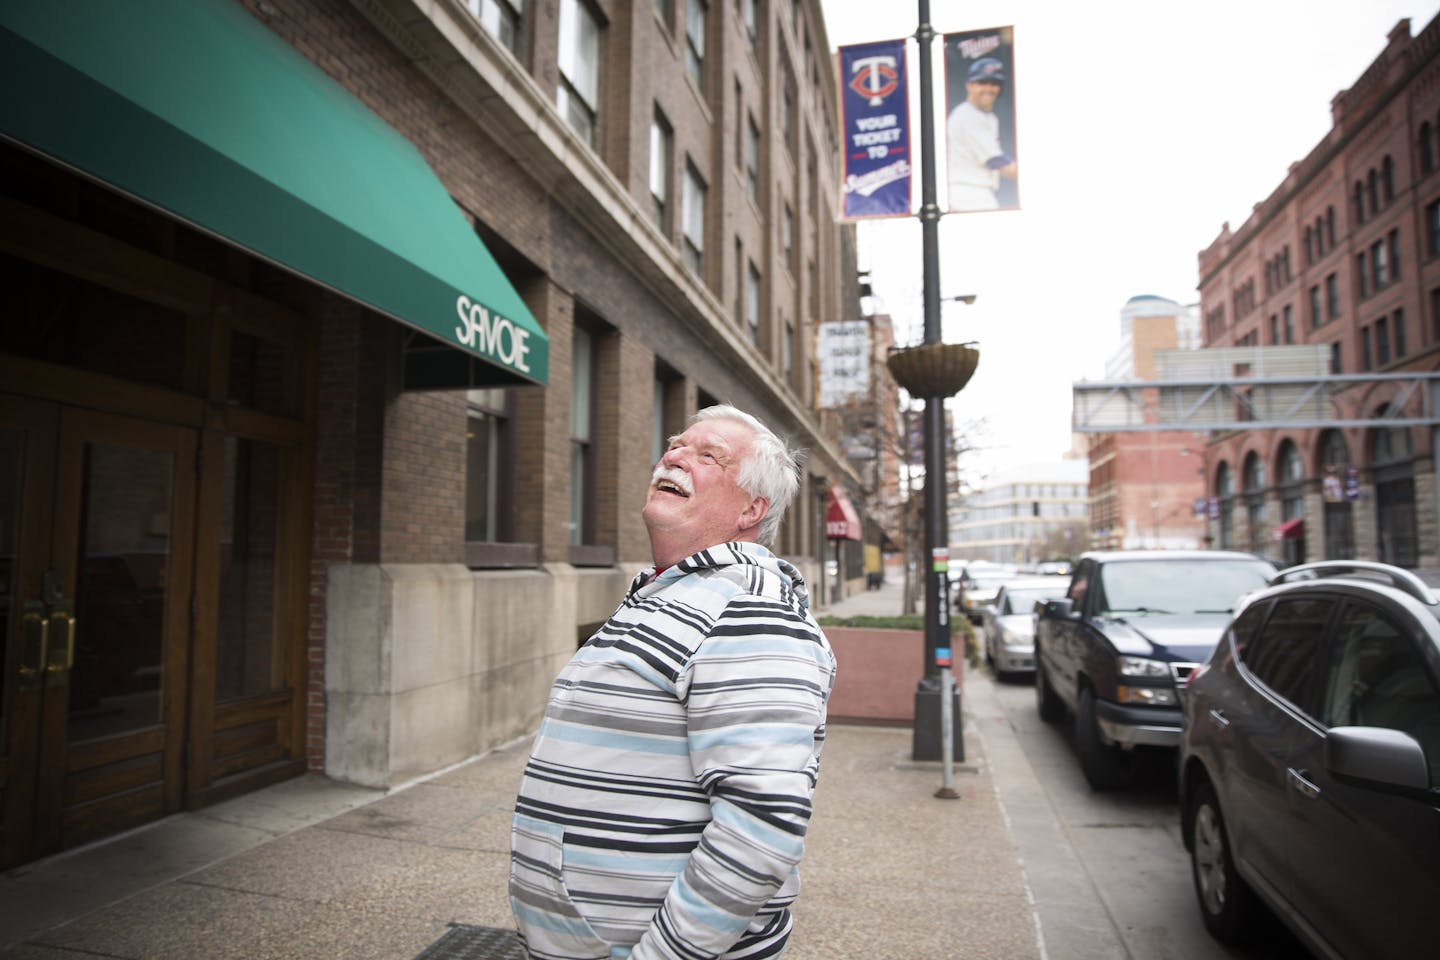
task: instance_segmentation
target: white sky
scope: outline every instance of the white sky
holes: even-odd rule
[[[1353,83],[1383,50],[1389,30],[1405,16],[1417,35],[1437,13],[1432,0],[1001,0],[987,4],[931,0],[931,22],[937,34],[1014,24],[1020,210],[943,216],[939,227],[940,295],[977,294],[975,305],[941,304],[945,341],[978,341],[982,359],[972,382],[951,401],[958,424],[984,423],[964,432],[979,449],[961,457],[961,474],[973,484],[1003,467],[1057,459],[1070,446],[1071,382],[1102,377],[1105,359],[1119,346],[1119,312],[1130,297],[1150,293],[1186,304],[1198,301],[1198,252],[1212,243],[1227,220],[1235,230],[1330,129],[1330,99]],[[864,222],[859,228],[859,266],[866,269],[902,343],[919,343],[923,333],[921,231],[918,218]],[[919,22],[917,1],[822,0],[832,47],[913,35]],[[937,200],[945,205],[943,56],[938,42],[932,47],[937,117]],[[920,201],[919,64],[914,42],[908,43],[916,208]]]

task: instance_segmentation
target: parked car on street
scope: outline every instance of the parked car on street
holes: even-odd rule
[[[1192,676],[1186,691],[1180,774],[1181,825],[1204,923],[1222,941],[1243,940],[1251,930],[1258,902],[1268,905],[1318,957],[1352,960],[1392,960],[1437,955],[1434,911],[1440,902],[1440,593],[1411,572],[1373,562],[1329,561],[1289,568],[1274,579],[1274,586],[1251,596],[1206,664]]]
[[[1037,604],[1063,597],[1069,580],[1059,576],[1030,576],[1007,581],[1000,587],[993,604],[981,608],[981,627],[985,659],[998,678],[1034,670],[1034,652],[1033,645]]]
[[[1094,789],[1108,789],[1126,781],[1132,769],[1132,749],[1143,746],[1173,748],[1179,745],[1181,726],[1179,684],[1212,652],[1242,595],[1265,587],[1276,571],[1270,562],[1249,554],[1225,551],[1101,551],[1082,554],[1063,598],[1045,603],[1038,617],[1035,638],[1035,686],[1039,715],[1048,723],[1073,715],[1076,749],[1084,775]]]
[[[971,563],[965,567],[954,586],[954,603],[957,609],[965,614],[972,624],[980,625],[983,607],[993,604],[1002,584],[1017,577],[1014,567],[1000,564]]]

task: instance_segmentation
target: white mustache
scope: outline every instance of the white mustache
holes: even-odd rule
[[[662,464],[656,466],[652,474],[652,487],[662,480],[667,480],[673,483],[688,496],[693,495],[693,487],[689,475],[678,468],[669,468]]]

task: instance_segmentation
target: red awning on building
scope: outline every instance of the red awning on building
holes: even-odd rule
[[[843,539],[858,541],[862,539],[861,524],[858,514],[844,490],[838,484],[827,490],[826,499],[825,530],[827,538],[832,540]]]
[[[1275,540],[1298,539],[1304,537],[1304,517],[1298,517],[1282,523],[1273,531]]]

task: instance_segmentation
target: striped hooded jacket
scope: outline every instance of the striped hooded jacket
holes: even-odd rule
[[[522,780],[513,821],[510,897],[518,928],[532,957],[553,960],[751,958],[778,956],[790,934],[789,906],[799,891],[798,872],[825,731],[825,707],[835,676],[835,656],[808,610],[808,590],[796,569],[758,544],[734,542],[699,552],[649,580],[654,568],[638,574],[616,612],[578,651],[558,677]]]

